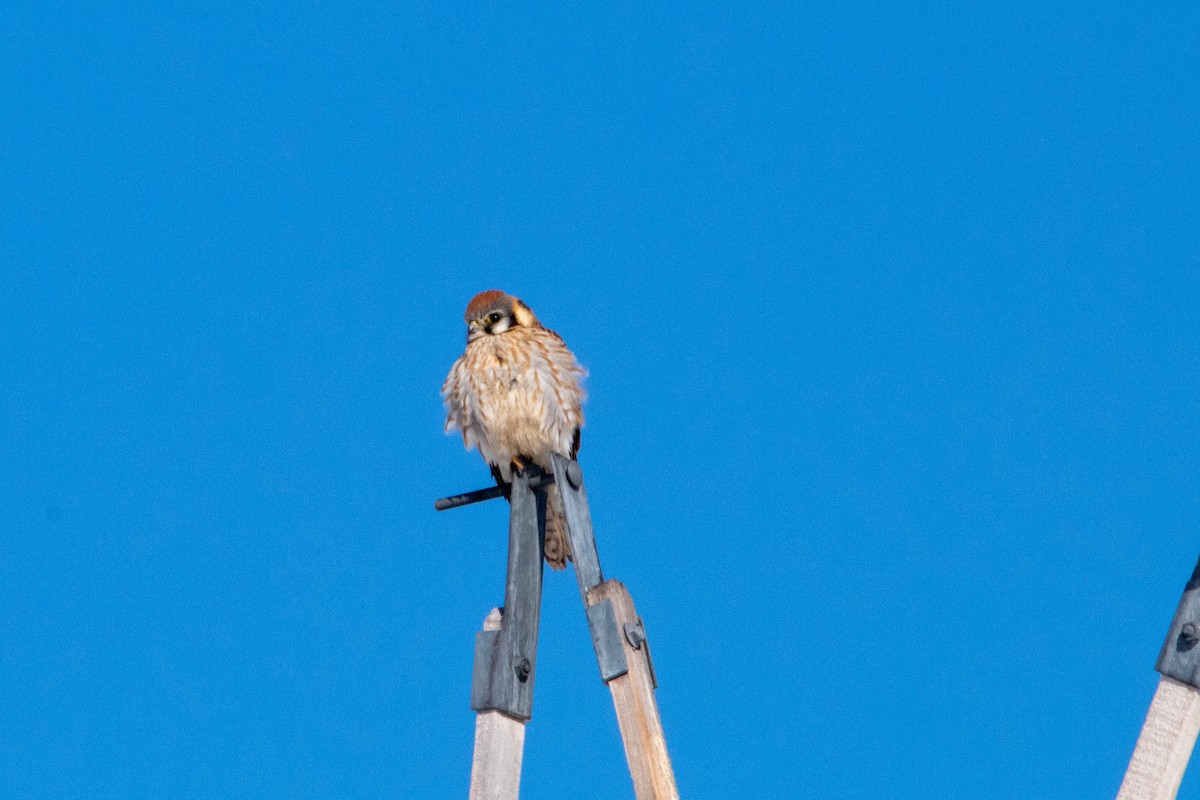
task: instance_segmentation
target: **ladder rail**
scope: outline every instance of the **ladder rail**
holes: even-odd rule
[[[576,576],[601,676],[610,690],[637,800],[675,800],[679,797],[654,694],[657,684],[644,628],[627,587],[615,580],[605,580],[600,566],[582,472],[578,462],[555,453],[551,473],[532,468],[515,474],[510,489],[510,538],[504,609],[493,609],[476,639],[471,705],[477,716],[469,800],[518,800],[526,721],[531,720],[543,572],[547,485],[558,485]],[[501,497],[504,491],[497,487],[443,498],[434,504],[438,511]]]

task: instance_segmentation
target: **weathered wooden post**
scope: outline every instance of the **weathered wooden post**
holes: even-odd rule
[[[477,712],[474,749],[469,797],[473,800],[513,800],[519,796],[519,786],[523,756],[525,721],[508,715],[498,710],[484,710]],[[484,633],[497,632],[501,629],[501,609],[496,608],[486,617],[483,627]]]
[[[1176,796],[1200,729],[1200,618],[1200,562],[1198,562],[1185,588],[1155,668],[1162,676],[1117,796],[1118,800],[1173,800]]]
[[[602,678],[611,692],[637,800],[678,800],[678,793],[654,694],[656,683],[643,624],[635,609],[631,595],[624,585],[614,580],[604,580],[600,568],[582,473],[578,463],[555,455],[553,462],[555,478],[562,501],[574,558],[575,570]]]
[[[493,609],[485,621],[483,632],[477,635],[470,706],[478,713],[470,793],[471,800],[515,800],[518,796],[524,738],[524,725],[532,716],[533,695],[543,573],[543,545],[546,495],[531,489],[529,474],[514,474],[510,495],[511,504],[509,545],[504,609]]]
[[[577,461],[554,455],[553,474],[523,472],[514,476],[511,492],[509,555],[504,609],[492,609],[476,639],[471,708],[478,712],[469,800],[517,800],[524,743],[524,725],[531,717],[542,581],[546,497],[543,487],[554,482],[558,487],[571,546],[575,571],[601,676],[611,692],[637,800],[679,800],[654,694],[656,682],[644,627],[626,587],[614,580],[605,581],[601,572],[581,470]],[[438,511],[502,496],[496,487],[446,498],[434,504]]]

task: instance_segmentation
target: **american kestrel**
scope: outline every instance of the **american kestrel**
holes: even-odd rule
[[[477,447],[500,487],[510,485],[514,469],[530,463],[552,472],[552,452],[575,459],[580,446],[580,430],[584,422],[581,406],[585,398],[581,380],[587,375],[559,335],[542,325],[525,302],[496,289],[477,294],[469,303],[464,316],[468,327],[466,351],[454,363],[440,392],[448,412],[445,432],[461,431],[466,449]],[[549,565],[562,570],[571,554],[558,493],[553,485],[548,488],[544,553]]]

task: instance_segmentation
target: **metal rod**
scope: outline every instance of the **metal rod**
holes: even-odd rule
[[[499,485],[435,500],[434,507],[436,511],[443,511],[493,499],[503,496],[505,491]],[[531,478],[529,483],[530,489],[537,489],[554,483],[554,473],[545,473]]]

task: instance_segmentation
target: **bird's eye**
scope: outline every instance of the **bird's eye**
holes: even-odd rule
[[[502,315],[498,312],[492,312],[488,318],[490,322],[495,323],[501,321]]]

